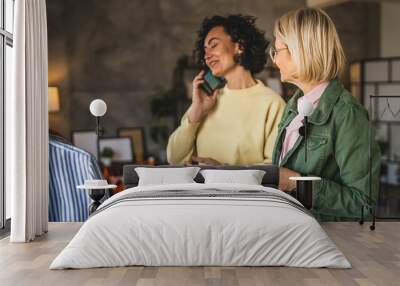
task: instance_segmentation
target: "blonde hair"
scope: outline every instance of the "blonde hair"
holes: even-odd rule
[[[340,40],[333,22],[327,14],[320,9],[312,8],[301,8],[296,10],[289,12],[282,16],[275,22],[274,35],[286,44],[297,68],[297,72],[294,77],[306,82],[314,82],[329,81],[341,75],[344,69],[346,59],[343,50]]]

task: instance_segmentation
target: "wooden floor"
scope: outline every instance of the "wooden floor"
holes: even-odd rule
[[[379,285],[387,286],[400,284],[400,222],[377,222],[377,229],[373,232],[369,230],[368,225],[360,226],[356,223],[326,223],[322,226],[343,252],[352,264],[353,268],[348,270],[332,269],[311,269],[280,267],[132,267],[77,270],[48,270],[49,265],[82,225],[78,223],[51,223],[49,227],[49,233],[36,241],[26,244],[10,244],[7,237],[0,241],[0,286],[35,285],[53,285],[57,286],[66,285],[70,286],[81,285],[138,285],[142,286],[163,285],[171,286],[188,285],[253,285],[257,286],[266,285]]]

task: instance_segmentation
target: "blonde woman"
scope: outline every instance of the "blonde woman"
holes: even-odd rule
[[[359,217],[362,205],[368,201],[369,185],[368,151],[370,139],[368,113],[343,86],[338,78],[345,66],[345,56],[335,27],[329,16],[320,9],[303,8],[285,14],[276,21],[274,29],[275,44],[270,51],[270,56],[280,70],[282,81],[295,84],[300,90],[288,102],[278,129],[278,134],[272,161],[280,166],[280,189],[285,191],[295,189],[295,182],[289,180],[289,176],[310,175],[318,176],[323,179],[315,184],[313,213],[321,220],[352,220]],[[304,158],[305,149],[304,138],[298,133],[303,124],[303,117],[297,113],[297,103],[302,100],[308,100],[314,107],[312,114],[309,118],[308,153],[307,163]],[[373,193],[372,200],[375,201],[377,196],[380,156],[378,147],[374,140],[372,147],[372,173],[371,180]]]

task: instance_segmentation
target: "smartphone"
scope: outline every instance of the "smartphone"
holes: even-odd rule
[[[212,74],[211,70],[208,69],[205,74],[204,77],[204,81],[200,86],[200,88],[204,91],[205,91],[208,96],[211,96],[215,90],[224,87],[225,83],[226,83],[225,79],[221,77],[217,77]]]

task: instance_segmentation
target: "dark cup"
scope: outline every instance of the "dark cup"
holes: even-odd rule
[[[89,215],[90,215],[95,212],[100,205],[101,204],[100,200],[104,197],[106,189],[91,189],[89,190],[89,194],[90,198],[94,201],[90,204],[89,209]]]
[[[310,209],[312,208],[313,204],[313,181],[311,180],[299,180],[295,183],[297,184],[296,189],[296,196],[297,200],[301,202],[304,206],[305,208]]]
[[[91,199],[95,201],[99,201],[104,197],[105,193],[105,189],[90,189],[89,191],[89,195]]]

